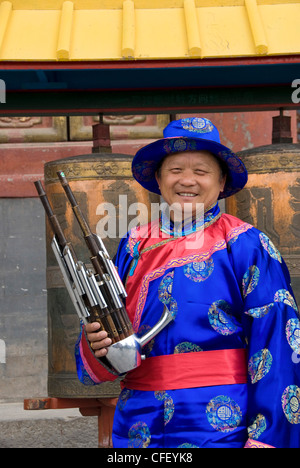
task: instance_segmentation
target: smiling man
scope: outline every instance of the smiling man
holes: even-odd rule
[[[144,348],[146,358],[139,367],[122,376],[122,390],[116,409],[113,431],[113,447],[186,448],[299,447],[300,433],[300,365],[292,356],[300,354],[300,326],[298,310],[290,285],[290,277],[282,257],[268,237],[254,227],[228,214],[221,214],[217,201],[241,190],[247,182],[247,172],[243,163],[231,150],[220,143],[218,129],[206,118],[188,118],[171,122],[164,132],[164,138],[150,144],[139,150],[133,160],[132,167],[134,177],[146,189],[162,196],[168,207],[175,207],[169,217],[162,213],[159,219],[130,231],[120,243],[116,258],[116,264],[127,291],[126,308],[136,333],[144,333],[157,322],[165,306],[172,312],[175,319]],[[76,350],[79,379],[88,386],[114,380],[119,376],[105,358],[111,341],[96,322],[84,326]],[[188,221],[181,230],[177,230],[175,214],[184,212],[188,208]],[[196,209],[200,204],[203,208],[201,216]]]
[[[218,160],[209,151],[187,151],[187,152],[175,154],[164,158],[155,175],[162,197],[169,206],[177,204],[179,210],[183,212],[188,208],[191,215],[195,215],[197,210],[197,204],[203,204],[204,210],[216,203],[220,193],[224,190],[224,186],[226,181],[226,177]]]

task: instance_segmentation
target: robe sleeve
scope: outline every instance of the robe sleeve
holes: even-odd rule
[[[80,333],[75,346],[75,356],[78,379],[85,385],[94,385],[109,381],[113,381],[118,378],[118,374],[108,363],[105,358],[98,359],[91,348],[87,339],[84,326],[82,324]],[[120,242],[114,262],[118,269],[118,271],[122,281],[124,282],[132,259],[126,247],[128,236],[125,236]]]
[[[242,320],[248,345],[248,431],[249,439],[245,447],[266,447],[289,448],[299,447],[300,434],[300,330],[299,313],[290,283],[290,276],[284,261],[274,245],[266,235],[253,228],[234,243],[231,247],[234,266],[244,300],[244,308]]]

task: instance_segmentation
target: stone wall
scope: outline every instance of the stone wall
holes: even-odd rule
[[[47,387],[47,321],[46,292],[45,224],[43,209],[38,199],[30,198],[0,198],[0,205],[0,341],[0,401],[18,400],[35,395],[46,395]]]

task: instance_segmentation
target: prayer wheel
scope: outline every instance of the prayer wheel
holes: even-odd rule
[[[298,304],[300,304],[300,144],[293,144],[290,131],[290,117],[281,115],[273,118],[273,133],[272,144],[243,151],[237,153],[247,167],[249,175],[247,186],[240,192],[226,200],[226,212],[231,214],[255,226],[267,235],[281,254],[290,272],[292,285]]]
[[[127,227],[136,220],[143,222],[149,221],[151,212],[150,205],[157,199],[141,187],[132,177],[131,170],[131,155],[96,153],[53,161],[45,164],[45,191],[63,229],[67,241],[72,243],[78,259],[90,265],[89,252],[71,207],[57,176],[57,171],[62,170],[66,176],[83,213],[90,226],[92,232],[107,236],[103,240],[111,257],[115,256],[120,237],[126,234]],[[111,398],[119,394],[119,382],[106,383],[96,386],[84,386],[77,378],[74,351],[75,343],[80,331],[79,320],[72,303],[64,286],[62,276],[51,248],[52,232],[47,220],[46,238],[47,262],[48,351],[48,396],[59,398],[85,398],[92,397]],[[145,219],[141,219],[142,216],[150,215]]]

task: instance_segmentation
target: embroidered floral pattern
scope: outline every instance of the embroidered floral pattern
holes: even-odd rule
[[[300,424],[300,388],[295,385],[290,385],[284,390],[281,401],[283,410],[286,417],[288,421],[292,424]]]
[[[199,446],[188,443],[184,443],[180,445],[176,448],[199,448]]]
[[[242,283],[242,287],[243,293],[244,298],[254,290],[257,285],[259,281],[260,272],[259,268],[255,265],[251,265],[246,272],[243,277]]]
[[[268,314],[274,305],[274,303],[272,303],[265,305],[265,306],[253,308],[246,311],[245,310],[245,314],[253,317],[254,318],[261,318]]]
[[[214,330],[223,335],[230,335],[236,332],[238,327],[234,317],[232,316],[231,312],[231,308],[229,304],[224,300],[218,300],[211,305],[208,312],[208,316],[210,324]]]
[[[266,430],[267,426],[266,420],[265,416],[261,414],[257,414],[256,419],[252,420],[251,424],[248,428],[248,435],[250,439],[258,439],[265,430]]]
[[[292,349],[296,354],[300,354],[300,320],[297,318],[293,318],[289,320],[288,319],[286,326],[286,337],[289,344]]]
[[[204,118],[186,118],[181,120],[183,128],[186,130],[197,133],[207,133],[211,132],[214,128],[212,124],[208,119]]]
[[[119,410],[123,410],[128,400],[133,394],[133,390],[128,389],[124,388],[121,392],[118,399],[117,406]]]
[[[251,378],[251,382],[252,384],[256,383],[260,380],[267,375],[271,368],[273,360],[271,353],[268,349],[263,349],[253,355],[249,360],[248,367],[248,371]]]
[[[295,301],[293,297],[289,291],[285,289],[280,289],[275,293],[274,300],[276,302],[283,302],[283,303],[288,305],[294,309],[296,311],[298,311],[298,309]]]
[[[225,151],[221,151],[218,153],[221,158],[222,159],[227,162],[227,163],[230,167],[230,170],[236,173],[241,173],[245,172],[245,168],[243,163],[242,162],[239,158],[237,158],[235,154],[229,150]]]
[[[206,415],[209,423],[215,430],[223,432],[230,432],[238,427],[242,419],[242,413],[240,408],[236,402],[228,396],[224,395],[221,395],[211,399],[206,408]]]
[[[244,448],[274,448],[274,446],[269,445],[255,440],[249,439],[248,439],[246,443]]]
[[[174,354],[184,353],[197,352],[203,351],[201,347],[193,343],[189,342],[182,342],[175,346],[174,350]]]
[[[168,304],[170,301],[172,293],[173,282],[174,276],[174,270],[172,271],[167,273],[163,278],[160,284],[158,291],[158,296],[159,300],[165,304]]]
[[[281,263],[282,263],[282,260],[281,255],[273,243],[264,233],[260,233],[259,236],[260,241],[263,247],[268,253],[270,256]]]
[[[128,443],[128,448],[147,448],[150,443],[151,439],[151,434],[149,429],[146,423],[141,421],[139,421],[134,424],[133,424],[129,430],[128,435],[129,440]]]
[[[155,391],[154,394],[156,399],[164,402],[164,425],[165,425],[172,419],[174,412],[174,404],[173,400],[166,391]]]
[[[160,284],[158,291],[158,296],[160,301],[168,307],[173,317],[175,318],[177,314],[178,308],[176,300],[172,297],[172,292],[174,273],[174,269],[173,271],[166,274],[163,278]]]
[[[200,282],[204,281],[210,276],[213,271],[214,267],[214,263],[212,258],[211,258],[206,261],[190,263],[184,266],[184,273],[187,278],[195,282]]]
[[[192,140],[187,139],[189,138],[185,138],[181,138],[166,140],[164,142],[163,149],[166,154],[177,152],[180,152],[188,150],[191,151],[195,151],[197,148],[197,142]]]
[[[138,180],[144,181],[146,182],[152,180],[153,176],[153,172],[156,166],[157,166],[157,162],[153,160],[147,160],[140,163],[135,164],[133,167],[133,173],[134,177]]]

